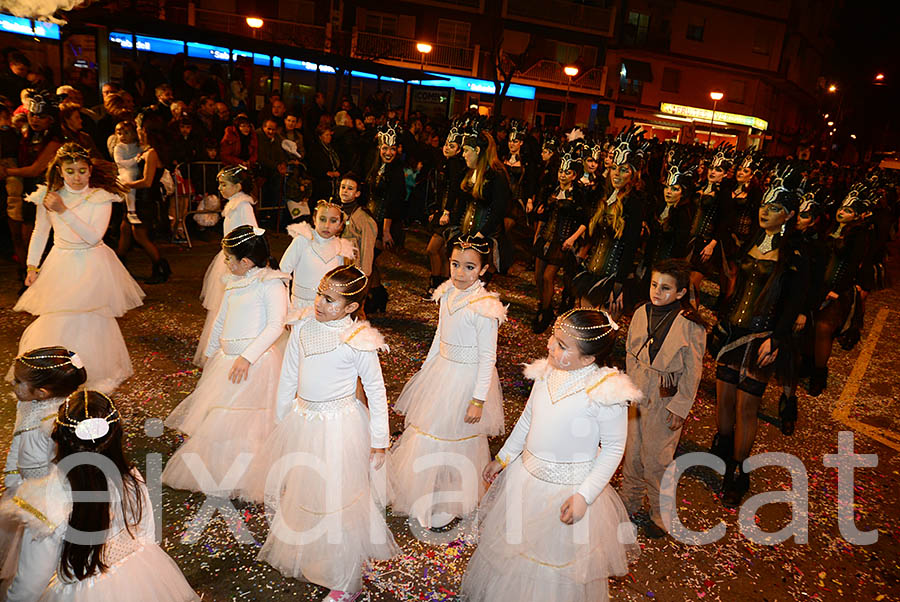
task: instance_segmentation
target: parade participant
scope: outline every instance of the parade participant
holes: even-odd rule
[[[536,170],[537,176],[533,196],[526,201],[525,213],[529,224],[534,217],[535,204],[558,185],[559,157],[559,143],[552,134],[545,133],[543,140],[541,152],[541,162]]]
[[[555,316],[552,307],[556,278],[561,268],[566,268],[571,278],[575,263],[574,247],[587,229],[588,209],[585,191],[579,182],[582,170],[582,139],[576,139],[566,143],[560,151],[560,158],[557,188],[548,191],[535,210],[536,222],[532,251],[535,261],[535,283],[538,294],[538,307],[532,322],[532,330],[537,334],[544,332],[552,323]]]
[[[498,242],[498,252],[500,259],[500,271],[505,274],[515,259],[515,249],[513,242],[517,224],[524,225],[528,201],[534,199],[537,176],[537,169],[527,148],[524,144],[528,133],[527,125],[513,118],[508,124],[503,163],[509,177],[511,200],[503,218],[503,226]],[[528,228],[522,228],[522,232],[528,232]]]
[[[482,473],[492,485],[479,507],[479,544],[468,565],[461,587],[463,598],[476,602],[503,600],[537,600],[553,602],[588,602],[608,599],[608,575],[624,575],[628,570],[628,561],[638,553],[629,524],[624,506],[609,482],[623,456],[627,430],[627,405],[640,399],[640,392],[622,372],[603,366],[613,348],[618,327],[607,314],[594,310],[572,310],[559,318],[548,343],[548,357],[526,366],[525,376],[535,382],[524,411],[502,449]]]
[[[234,165],[221,170],[216,177],[220,196],[227,201],[221,212],[223,219],[223,233],[229,233],[242,224],[256,228],[257,222],[253,207],[256,202],[245,190],[252,189],[253,183],[252,171],[240,165]],[[225,280],[229,272],[225,259],[225,249],[220,249],[208,267],[203,280],[200,297],[203,307],[207,309],[207,316],[193,360],[194,365],[202,367],[206,359],[205,353],[216,317],[225,291]]]
[[[693,268],[692,277],[692,285],[697,292],[703,279],[718,273],[720,288],[719,301],[725,300],[728,289],[732,289],[726,256],[726,242],[730,237],[735,213],[731,196],[733,185],[726,177],[733,166],[735,156],[733,145],[722,143],[715,148],[707,166],[703,167],[706,173],[706,185],[698,192],[695,215],[691,226],[688,258]]]
[[[84,360],[88,375],[87,387],[110,392],[133,373],[131,361],[116,319],[141,304],[144,293],[113,252],[103,242],[111,214],[111,206],[124,192],[116,182],[117,169],[112,163],[91,159],[87,151],[73,142],[59,148],[47,169],[46,182],[25,199],[36,207],[36,228],[29,245],[26,284],[28,288],[13,308],[39,316],[24,332],[19,344],[19,354],[38,347],[61,346],[77,352]],[[41,260],[52,230],[54,243],[45,260]]]
[[[365,297],[366,276],[353,265],[332,269],[320,282],[314,307],[305,308],[292,325],[278,385],[277,417],[280,422],[241,485],[241,497],[258,502],[264,500],[274,515],[269,534],[257,558],[268,563],[286,575],[331,589],[323,600],[349,602],[357,599],[362,589],[362,567],[370,559],[387,559],[399,551],[384,519],[384,502],[377,492],[375,478],[384,479],[385,451],[389,444],[388,413],[386,393],[377,351],[388,349],[381,334],[369,324],[352,319]],[[356,397],[358,378],[368,399],[368,410]],[[281,458],[307,458],[298,462]]]
[[[221,497],[232,497],[236,486],[234,477],[241,475],[275,426],[275,398],[284,345],[275,344],[283,332],[288,303],[286,283],[290,276],[267,267],[270,261],[269,248],[261,228],[243,225],[228,233],[221,241],[229,273],[224,294],[205,353],[207,360],[201,377],[194,391],[169,414],[164,424],[190,436],[169,460],[162,475],[163,483],[177,489],[187,489]],[[191,470],[192,460],[198,456],[206,468],[202,471]]]
[[[340,236],[346,217],[341,205],[328,201],[319,201],[313,212],[313,227],[304,222],[288,225],[287,230],[293,239],[281,259],[280,268],[283,273],[293,275],[291,302],[293,309],[297,310],[314,305],[317,287],[323,276],[332,269],[354,260],[355,250],[351,241]]]
[[[351,172],[342,176],[339,192],[342,210],[347,216],[342,236],[350,242],[356,250],[354,264],[368,277],[372,274],[378,228],[373,218],[359,201],[361,193],[361,183],[358,177]]]
[[[629,129],[624,129],[617,138],[612,149],[612,183],[613,189],[608,198],[602,200],[589,222],[587,243],[589,247],[584,266],[596,281],[603,281],[608,297],[605,306],[614,316],[622,313],[630,303],[625,297],[625,285],[634,268],[635,257],[640,241],[645,201],[643,194],[636,188],[640,175],[647,146],[640,127],[634,126]]]
[[[695,400],[703,369],[703,357],[706,345],[706,324],[689,300],[690,267],[685,260],[669,259],[653,266],[650,279],[650,301],[636,311],[629,326],[626,347],[626,373],[643,395],[646,403],[629,407],[628,435],[623,466],[623,481],[619,491],[626,508],[632,517],[642,506],[645,494],[649,503],[650,521],[644,525],[644,533],[651,538],[664,537],[671,524],[672,516],[662,516],[661,505],[664,500],[674,505],[674,486],[661,489],[662,476],[674,458],[684,422]]]
[[[498,326],[506,320],[506,310],[495,293],[488,293],[479,279],[487,270],[492,252],[490,239],[468,237],[451,241],[450,279],[435,290],[434,300],[440,303],[438,325],[428,354],[420,370],[408,381],[394,406],[395,412],[406,416],[404,432],[388,455],[388,473],[393,493],[390,503],[393,513],[413,517],[425,528],[440,529],[457,517],[466,517],[474,511],[485,489],[480,473],[490,460],[487,437],[501,434],[504,428],[502,394],[495,364]],[[425,470],[415,470],[422,458],[447,457],[446,462]]]
[[[17,401],[14,431],[3,472],[5,490],[0,499],[0,503],[12,499],[18,488],[24,481],[46,476],[56,455],[56,445],[51,438],[53,422],[59,407],[67,396],[84,384],[87,375],[79,355],[62,347],[45,347],[28,351],[14,360],[14,393]],[[18,551],[23,529],[19,523],[0,515],[0,582],[14,576],[18,558]]]
[[[681,148],[672,148],[667,154],[667,168],[664,174],[663,202],[657,202],[650,223],[650,239],[647,245],[644,262],[648,268],[668,259],[684,258],[687,254],[690,228],[693,217],[694,206],[693,199],[696,188],[696,162],[687,149]],[[650,269],[645,279],[649,282]]]
[[[862,303],[860,297],[859,279],[862,274],[864,263],[868,255],[870,230],[866,226],[864,218],[871,209],[871,201],[874,191],[863,183],[858,183],[850,191],[835,214],[836,227],[824,237],[826,248],[824,276],[815,316],[814,366],[808,391],[811,396],[819,396],[827,387],[828,364],[834,340],[844,335],[854,321],[861,321]]]
[[[731,192],[732,204],[734,214],[730,221],[733,225],[728,246],[728,256],[729,262],[742,249],[752,234],[756,232],[759,205],[763,192],[756,176],[763,158],[761,152],[754,150],[747,150],[736,161],[734,176],[734,187]]]
[[[805,303],[809,279],[808,268],[797,247],[794,223],[799,200],[796,189],[799,173],[789,164],[776,171],[762,201],[758,221],[760,229],[737,257],[737,279],[733,295],[722,304],[711,348],[716,358],[716,409],[718,430],[711,451],[726,461],[722,502],[729,507],[738,507],[749,488],[750,480],[741,463],[750,455],[756,435],[758,422],[757,413],[768,382],[777,366],[780,374],[791,364],[790,341],[796,319]]]
[[[427,209],[429,228],[432,234],[426,249],[430,265],[430,282],[425,296],[430,299],[434,291],[449,275],[449,270],[445,234],[460,191],[460,185],[466,170],[466,164],[462,156],[461,144],[464,121],[457,119],[452,123],[446,140],[442,148],[443,162],[440,168],[433,170],[435,182],[433,188],[434,192],[433,205]]]
[[[366,313],[370,314],[380,311],[385,311],[389,297],[386,289],[381,282],[381,275],[377,263],[378,257],[383,251],[393,248],[396,239],[402,241],[403,237],[402,220],[406,211],[406,187],[402,161],[398,157],[399,136],[403,133],[399,123],[391,121],[381,126],[377,130],[376,139],[378,156],[367,176],[368,197],[366,206],[379,227],[379,235],[376,245],[375,261],[369,284],[368,297],[365,304]]]
[[[5,594],[8,601],[31,600],[77,602],[110,602],[125,599],[141,602],[182,602],[199,600],[175,563],[156,542],[156,524],[146,482],[124,452],[124,421],[112,401],[101,392],[84,390],[72,393],[58,409],[52,437],[58,447],[56,462],[62,463],[72,456],[86,452],[102,456],[105,466],[115,472],[104,471],[94,462],[82,460],[63,473],[54,467],[46,477],[26,481],[18,489],[13,499],[3,504],[2,513],[17,517],[25,526],[17,572]],[[103,539],[85,544],[73,540],[73,533],[103,534]],[[84,501],[89,493],[98,496]]]

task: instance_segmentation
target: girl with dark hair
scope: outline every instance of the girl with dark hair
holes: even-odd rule
[[[628,561],[639,553],[632,534],[627,540],[620,534],[629,521],[623,504],[609,483],[622,458],[626,442],[628,404],[642,396],[626,375],[604,365],[614,345],[618,327],[606,313],[594,310],[572,310],[559,317],[548,343],[548,357],[526,366],[524,376],[535,381],[526,407],[503,447],[481,475],[492,485],[479,506],[479,544],[464,575],[461,590],[464,597],[475,602],[540,599],[552,602],[584,602],[608,599],[608,576],[628,573]]]
[[[405,416],[405,430],[389,454],[388,474],[394,496],[390,503],[395,514],[413,516],[423,528],[444,529],[455,517],[467,517],[474,511],[485,489],[478,474],[490,460],[487,437],[502,434],[504,426],[501,389],[495,365],[498,327],[506,318],[506,311],[497,294],[487,292],[479,278],[487,271],[492,251],[490,239],[466,237],[451,241],[450,279],[435,290],[433,300],[440,303],[438,326],[429,352],[420,370],[408,381],[394,406],[396,412]],[[455,460],[425,470],[416,470],[417,462],[441,455]]]
[[[804,306],[809,284],[808,266],[796,247],[794,221],[799,201],[795,188],[799,182],[798,173],[789,164],[774,174],[770,187],[763,198],[758,219],[760,229],[738,255],[736,284],[732,295],[722,305],[712,344],[716,359],[717,431],[710,451],[725,460],[726,470],[722,488],[724,506],[738,507],[750,486],[749,474],[743,470],[742,462],[750,455],[758,427],[757,413],[768,382],[777,367],[781,377],[792,367],[790,342],[795,321]]]
[[[233,465],[239,463],[239,475],[259,451],[275,425],[275,398],[284,345],[277,342],[283,333],[288,303],[286,284],[289,276],[268,267],[270,260],[269,247],[262,228],[242,225],[228,233],[222,240],[225,262],[229,271],[223,297],[205,350],[206,364],[196,388],[166,419],[166,425],[190,436],[170,459],[162,475],[163,482],[171,487],[191,490],[226,498],[234,496],[235,479],[223,483],[227,474],[235,474]],[[185,460],[195,454],[202,459],[211,478],[201,479]]]
[[[629,409],[628,434],[620,493],[630,515],[634,515],[642,506],[645,494],[649,502],[651,521],[644,526],[645,533],[652,538],[663,537],[671,523],[671,517],[662,515],[660,506],[662,497],[674,502],[674,488],[661,491],[660,487],[663,474],[673,459],[683,424],[694,402],[702,374],[702,361],[706,345],[706,324],[689,300],[690,266],[686,261],[669,259],[652,267],[649,290],[650,302],[637,309],[629,326],[626,347],[626,372],[643,394],[644,403]]]
[[[217,175],[218,189],[221,197],[227,201],[222,210],[224,233],[228,233],[240,226],[258,227],[253,207],[256,201],[245,190],[252,187],[252,171],[242,166],[238,165],[222,169]],[[225,284],[224,279],[229,272],[226,266],[224,249],[220,249],[207,269],[203,281],[200,297],[203,307],[207,309],[207,316],[193,360],[194,365],[202,367],[205,362],[205,353],[216,317],[225,292]]]
[[[124,426],[120,414],[111,399],[99,392],[86,390],[72,393],[59,408],[52,436],[57,445],[56,464],[67,465],[65,470],[53,468],[46,477],[27,481],[20,486],[14,498],[3,505],[3,512],[14,516],[25,525],[17,572],[6,593],[8,600],[87,601],[109,602],[125,599],[143,602],[178,602],[199,600],[175,563],[156,542],[155,525],[151,501],[144,478],[123,452]],[[95,458],[74,460],[69,457],[83,452]],[[95,494],[101,501],[83,501],[86,494]]]
[[[143,176],[138,180],[125,183],[126,188],[135,189],[135,214],[129,217],[135,239],[147,253],[153,263],[151,276],[144,281],[148,284],[159,284],[167,281],[171,274],[171,269],[166,259],[162,258],[158,249],[150,238],[150,231],[159,225],[160,215],[164,210],[160,180],[166,168],[165,122],[157,113],[149,112],[138,115],[135,122],[139,142],[144,149],[138,160],[138,170]]]
[[[37,226],[29,246],[27,289],[14,307],[14,311],[25,311],[39,317],[23,332],[19,347],[20,354],[37,347],[60,345],[77,352],[84,359],[89,378],[87,386],[110,392],[133,373],[131,361],[116,318],[142,304],[143,292],[115,255],[102,241],[108,226],[113,202],[118,202],[123,192],[116,182],[116,167],[111,163],[91,159],[87,150],[73,143],[67,143],[58,150],[47,170],[47,184],[28,196],[27,201],[37,207]],[[52,229],[54,244],[45,259],[40,262]]]
[[[670,149],[667,155],[667,164],[664,176],[662,203],[657,202],[653,210],[653,217],[649,220],[650,236],[645,253],[644,265],[649,268],[663,261],[676,258],[684,258],[688,252],[689,234],[694,208],[693,198],[696,186],[696,160],[687,153],[686,149]],[[646,278],[649,285],[650,270],[648,268]]]
[[[541,155],[541,162],[537,167],[537,176],[533,195],[526,202],[525,210],[526,218],[530,221],[534,216],[533,212],[536,207],[536,201],[542,198],[558,185],[559,157],[559,150],[556,138],[545,132],[542,144]]]
[[[358,268],[350,265],[335,268],[326,274],[319,285],[314,306],[304,308],[292,325],[278,385],[277,416],[279,423],[241,482],[241,497],[258,503],[263,501],[275,515],[269,533],[258,557],[291,578],[304,580],[331,589],[325,600],[356,601],[363,587],[362,565],[370,559],[387,559],[399,551],[384,519],[384,503],[376,493],[372,480],[383,482],[385,454],[389,441],[387,398],[377,351],[388,349],[381,334],[369,324],[352,319],[366,295],[367,278]],[[356,396],[358,379],[368,400],[368,409]]]
[[[14,391],[17,401],[15,426],[3,473],[6,490],[0,497],[0,501],[11,499],[20,485],[26,480],[47,476],[56,453],[56,446],[51,437],[53,419],[65,398],[85,382],[86,374],[80,356],[62,347],[46,347],[28,351],[14,360]],[[18,557],[18,549],[23,530],[20,524],[5,517],[0,517],[0,581],[10,578],[14,575]]]

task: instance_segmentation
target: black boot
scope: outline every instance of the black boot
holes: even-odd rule
[[[539,319],[536,324],[533,325],[533,332],[536,334],[540,334],[546,331],[553,321],[555,316],[551,308],[541,309],[539,313]]]
[[[781,431],[784,435],[791,436],[794,432],[798,414],[797,399],[796,394],[789,397],[782,393],[779,402],[779,416],[781,420]]]
[[[430,278],[430,283],[428,288],[423,295],[423,299],[424,298],[431,301],[434,291],[439,287],[443,280],[441,276],[433,276],[433,274]]]
[[[168,280],[172,273],[172,271],[168,262],[165,258],[161,258],[159,264],[160,262],[160,268],[165,281],[169,281]]]
[[[745,473],[740,463],[733,461],[737,468],[737,473],[731,472],[732,478],[729,482],[723,483],[723,494],[722,499],[723,505],[729,508],[735,508],[739,507],[745,495],[749,490],[749,474]]]
[[[817,397],[825,390],[827,382],[828,371],[827,367],[821,368],[815,367],[810,377],[808,389],[808,393],[810,396]]]
[[[149,285],[159,284],[165,282],[165,278],[162,271],[161,262],[154,262],[152,266],[152,272],[150,277],[145,280],[145,284],[151,284]]]
[[[730,461],[734,453],[734,434],[725,435],[717,432],[714,438],[709,451],[720,458],[727,463]]]
[[[367,315],[386,311],[386,307],[389,297],[386,288],[382,285],[374,288],[370,291],[365,304],[365,311]]]

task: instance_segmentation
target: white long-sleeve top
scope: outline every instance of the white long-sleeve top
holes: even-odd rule
[[[317,288],[323,276],[331,270],[344,264],[347,259],[352,261],[355,255],[352,241],[335,236],[327,239],[320,236],[309,224],[301,222],[297,224],[291,224],[287,229],[293,240],[286,250],[280,262],[280,268],[282,272],[293,275],[291,298],[292,305],[298,310],[312,305],[315,299]]]
[[[54,245],[66,249],[91,248],[101,243],[109,223],[112,202],[118,200],[117,196],[103,189],[87,188],[83,191],[73,192],[66,187],[56,191],[62,198],[67,210],[62,213],[49,211],[42,205],[47,192],[47,187],[43,185],[25,199],[37,205],[35,228],[29,244],[27,259],[28,265],[39,266],[52,227],[54,234]]]
[[[440,303],[438,326],[425,362],[431,361],[439,355],[444,355],[452,361],[462,361],[478,364],[476,381],[472,396],[476,399],[485,401],[495,369],[498,327],[506,318],[506,310],[500,301],[498,294],[486,291],[482,282],[477,281],[465,290],[459,290],[448,280],[436,289],[432,298]]]
[[[58,409],[65,398],[51,398],[46,400],[22,401],[17,402],[15,426],[4,469],[5,485],[9,491],[13,491],[26,479],[45,477],[56,454],[56,445],[51,436]]]
[[[296,397],[311,402],[331,401],[355,396],[357,379],[361,380],[368,402],[371,448],[387,448],[389,444],[388,412],[386,392],[377,350],[388,350],[381,334],[367,322],[354,321],[349,317],[325,323],[315,320],[313,308],[306,308],[296,321],[291,322],[291,333],[284,356],[277,394],[276,412],[280,422],[294,408]]]
[[[272,269],[253,267],[243,276],[226,276],[226,288],[222,303],[219,308],[205,353],[208,358],[221,348],[226,355],[241,355],[252,364],[277,340],[284,330],[288,299],[286,287],[287,275]]]
[[[528,365],[525,370],[525,377],[535,380],[532,391],[523,413],[497,456],[504,463],[509,463],[526,450],[544,461],[564,463],[595,461],[588,476],[575,491],[581,494],[590,505],[607,485],[623,457],[627,434],[627,406],[629,402],[639,400],[641,395],[627,376],[614,368],[591,366],[569,371],[553,369],[545,358]]]
[[[253,208],[255,201],[251,196],[241,191],[239,191],[227,199],[227,202],[222,210],[224,235],[226,235],[239,226],[246,225],[257,227],[257,222]]]

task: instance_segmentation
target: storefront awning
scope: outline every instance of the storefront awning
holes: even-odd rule
[[[647,62],[630,59],[622,59],[622,66],[624,77],[631,80],[637,80],[643,82],[651,82],[653,81],[651,65]]]

